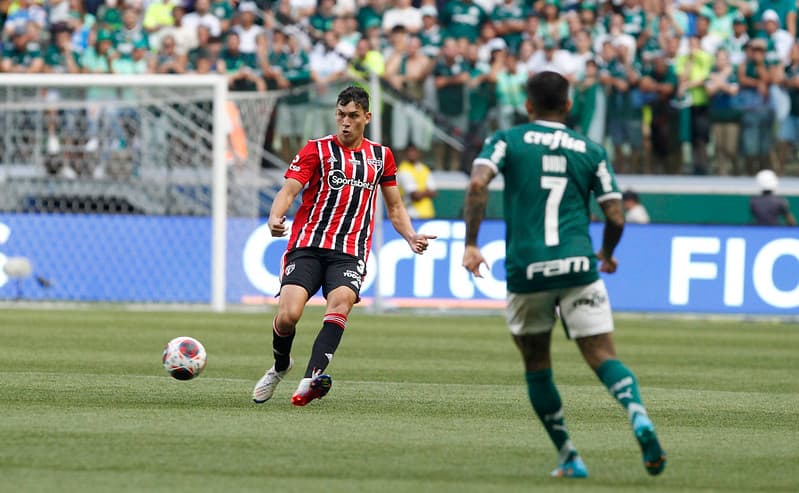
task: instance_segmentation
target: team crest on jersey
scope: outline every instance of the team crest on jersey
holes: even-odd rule
[[[377,172],[380,172],[383,168],[383,160],[381,159],[367,159],[367,164],[371,167]]]
[[[292,263],[287,266],[286,266],[284,274],[286,276],[288,276],[293,272],[295,268],[295,264],[293,263]]]

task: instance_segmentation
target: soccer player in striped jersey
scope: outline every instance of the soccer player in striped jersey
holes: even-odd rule
[[[253,391],[253,401],[261,404],[271,398],[277,386],[295,363],[290,355],[296,327],[308,299],[321,288],[326,301],[323,325],[314,343],[305,374],[291,400],[294,405],[302,406],[327,394],[333,381],[325,372],[341,340],[350,310],[358,300],[372,239],[376,203],[378,191],[382,192],[388,216],[394,228],[407,241],[413,253],[422,254],[434,236],[415,233],[396,183],[397,168],[391,149],[364,137],[364,131],[371,118],[368,93],[360,87],[348,87],[338,95],[336,110],[337,133],[309,141],[288,166],[284,184],[273,201],[268,222],[273,237],[285,236],[290,231],[285,216],[295,198],[302,192],[302,203],[291,225],[288,246],[281,265],[281,286],[277,313],[273,321],[273,346],[274,364],[257,383]]]
[[[533,408],[558,451],[558,464],[551,476],[577,478],[586,477],[588,472],[568,434],[559,394],[552,375],[550,347],[552,329],[559,314],[569,338],[575,339],[583,357],[612,395],[626,410],[635,436],[640,445],[646,470],[653,475],[659,474],[665,466],[665,456],[642,401],[635,375],[617,358],[612,334],[614,326],[607,290],[597,271],[612,273],[618,268],[613,253],[621,237],[624,223],[621,195],[604,149],[584,136],[567,128],[564,123],[571,107],[568,81],[557,73],[546,71],[532,76],[527,83],[527,108],[531,122],[500,131],[487,140],[480,155],[475,159],[464,209],[466,228],[463,266],[477,277],[485,260],[477,244],[479,227],[486,209],[488,184],[500,171],[504,176],[504,210],[506,226],[506,263],[508,295],[506,317],[511,334],[523,357],[529,397]],[[606,217],[601,250],[594,254],[589,231],[591,194],[595,196]]]

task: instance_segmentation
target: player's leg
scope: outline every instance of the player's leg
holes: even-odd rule
[[[302,315],[306,303],[310,296],[318,290],[321,280],[321,266],[319,260],[313,256],[311,252],[305,249],[287,253],[281,275],[282,286],[281,287],[277,313],[272,322],[273,333],[272,344],[274,364],[255,385],[253,392],[253,401],[257,403],[264,403],[272,397],[277,386],[293,366],[293,360],[290,355],[296,330],[296,326]]]
[[[273,320],[273,353],[276,371],[283,371],[290,366],[290,354],[296,331],[296,326],[301,317],[309,296],[308,292],[304,287],[297,285],[286,285],[281,288],[277,312]]]
[[[529,399],[534,410],[558,452],[558,467],[550,474],[555,477],[571,477],[578,478],[587,477],[588,472],[571,441],[566,427],[561,398],[552,375],[550,349],[551,331],[556,319],[555,305],[556,301],[556,294],[552,292],[522,294],[509,293],[506,314],[508,326],[523,359]]]
[[[357,294],[344,285],[332,290],[327,296],[327,303],[322,326],[314,343],[311,357],[307,366],[305,376],[309,377],[316,373],[324,371],[332,360],[343,336],[349,313],[356,301]]]
[[[332,378],[324,372],[332,359],[342,339],[350,311],[359,298],[360,287],[364,273],[363,262],[354,257],[334,252],[328,252],[323,290],[327,303],[322,326],[315,340],[305,374],[292,398],[292,403],[302,406],[314,399],[322,397],[327,394],[332,384]]]
[[[642,401],[636,377],[633,372],[617,358],[612,333],[614,329],[611,309],[604,283],[601,279],[588,285],[569,289],[560,302],[561,315],[569,337],[575,339],[583,357],[612,395],[627,411],[634,432],[641,446],[647,471],[652,475],[660,473],[665,465],[665,454],[660,446],[653,426]]]
[[[308,292],[302,286],[294,285],[285,285],[281,288],[278,306],[278,311],[272,322],[272,350],[274,358],[274,364],[255,385],[252,396],[254,402],[260,404],[265,402],[273,396],[278,385],[292,368],[294,362],[290,355],[296,329],[296,325],[300,318],[305,304],[308,299]]]

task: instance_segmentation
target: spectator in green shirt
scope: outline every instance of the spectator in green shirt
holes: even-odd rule
[[[220,25],[222,32],[228,31],[232,26],[235,14],[235,10],[230,0],[218,0],[210,4],[210,13],[219,19]],[[248,3],[250,2],[241,2],[240,6]]]
[[[275,127],[275,137],[280,140],[280,155],[284,161],[289,162],[295,153],[300,149],[305,138],[305,129],[309,112],[309,98],[307,90],[303,92],[286,96],[279,101],[277,109]],[[265,71],[265,75],[280,89],[289,89],[305,85],[311,82],[309,55],[301,46],[296,37],[288,37],[286,41],[287,49],[278,54],[274,58],[270,55],[269,69]],[[283,37],[276,30],[275,38]]]
[[[606,61],[607,65],[600,75],[600,80],[608,88],[608,115],[607,130],[614,148],[614,168],[620,173],[630,172],[639,173],[641,166],[643,145],[642,122],[642,105],[634,98],[641,75],[641,65],[630,59],[627,52],[627,44],[620,44],[614,47],[612,42],[608,41],[603,45],[603,57]],[[625,156],[624,149],[626,145],[629,149],[629,156]]]
[[[318,39],[322,38],[325,32],[332,30],[334,21],[336,17],[334,14],[335,0],[319,0],[318,6],[315,12],[309,19],[309,26],[311,34]]]
[[[568,37],[568,25],[564,18],[560,16],[559,5],[557,0],[547,0],[544,4],[538,29],[537,36],[543,39],[548,38],[553,39],[558,44]]]
[[[641,91],[651,110],[650,135],[650,144],[651,154],[645,161],[645,174],[654,171],[659,173],[676,174],[680,173],[682,168],[681,151],[679,140],[679,110],[672,107],[671,101],[677,91],[679,81],[673,67],[668,61],[666,54],[662,51],[653,54],[651,62],[645,70],[639,85]]]
[[[742,110],[741,125],[741,154],[745,161],[747,174],[754,175],[758,170],[771,168],[769,154],[772,148],[773,136],[772,128],[774,120],[773,112],[768,102],[771,79],[770,69],[766,61],[766,42],[762,39],[753,39],[747,44],[745,61],[738,66],[738,79],[740,88],[738,99]]]
[[[775,11],[778,19],[782,20],[782,23],[794,39],[797,37],[797,2],[794,0],[759,0],[757,3],[757,12],[754,17],[757,29],[762,29],[762,19],[765,12],[769,10]]]
[[[729,8],[729,3],[725,0],[714,0],[700,8],[700,13],[709,19],[709,33],[724,41],[733,35],[733,22],[737,16],[737,12]]]
[[[225,41],[225,46],[220,55],[222,66],[228,77],[229,88],[234,91],[252,91],[256,90],[262,92],[266,90],[266,85],[256,61],[255,55],[251,53],[244,53],[239,49],[240,39],[238,33],[232,31],[227,33]]]
[[[150,73],[154,71],[154,64],[155,60],[150,57],[146,41],[140,40],[133,44],[131,51],[126,51],[120,52],[119,57],[114,60],[111,64],[111,71],[116,74],[133,75],[137,75]],[[123,93],[129,94],[126,88]]]
[[[456,0],[452,1],[447,1],[439,15],[439,20],[444,29],[447,37],[454,38],[466,38],[472,43],[479,37],[480,29],[483,23],[488,21],[488,15],[481,7],[470,0]]]
[[[461,170],[467,173],[471,173],[471,164],[478,153],[488,133],[490,110],[496,106],[496,90],[497,74],[503,69],[506,50],[502,49],[493,50],[490,55],[490,63],[485,63],[478,60],[478,45],[470,44],[466,51],[466,60],[469,65],[469,72],[470,78],[467,84],[468,110],[467,117],[467,127],[464,139],[464,150],[461,157]]]
[[[121,28],[122,24],[122,13],[120,9],[118,0],[106,0],[106,2],[98,7],[96,18],[98,24],[100,28],[113,32]]]
[[[517,53],[522,40],[522,35],[525,30],[526,23],[526,19],[530,14],[529,10],[526,6],[515,0],[505,0],[497,4],[491,14],[491,19],[494,24],[498,34],[502,37],[508,46],[510,52]]]
[[[420,9],[422,16],[423,27],[418,36],[422,46],[422,51],[427,57],[434,58],[438,56],[443,40],[443,32],[438,21],[436,8],[431,6],[425,6]]]
[[[791,102],[789,114],[779,127],[778,132],[778,166],[776,170],[779,175],[784,175],[786,163],[795,161],[797,143],[799,143],[799,44],[794,44],[790,53],[790,63],[784,67],[785,74],[781,79],[781,84],[787,91]]]
[[[624,24],[623,31],[637,39],[638,39],[646,27],[646,14],[641,5],[641,0],[624,0],[622,7],[622,13],[624,20]]]
[[[457,135],[463,135],[465,131],[467,114],[464,110],[466,84],[470,78],[468,66],[464,62],[459,50],[457,41],[453,38],[446,38],[443,45],[440,58],[433,71],[434,80],[438,104],[438,110],[447,120]],[[441,141],[437,146],[438,163],[453,171],[460,170],[460,157],[458,153]]]
[[[73,51],[71,43],[71,38],[72,34],[70,28],[65,24],[56,24],[51,31],[51,41],[46,50],[43,58],[45,66],[43,70],[47,73],[80,73],[79,58],[79,54]]]
[[[386,0],[369,0],[366,5],[360,7],[357,13],[357,19],[360,30],[364,32],[368,29],[376,26],[378,27],[382,26],[382,20],[387,4]]]
[[[148,35],[139,22],[139,15],[136,9],[128,7],[123,11],[122,20],[122,26],[112,34],[114,41],[114,47],[119,50],[123,50],[127,53],[132,53],[134,46],[141,43],[145,43],[145,47],[149,47],[148,39]]]
[[[593,141],[602,144],[604,139],[606,112],[606,104],[604,91],[599,79],[599,67],[596,59],[590,57],[585,62],[578,79],[574,86],[574,91],[572,111],[572,119],[580,133],[587,135]]]
[[[39,73],[44,71],[44,62],[38,41],[31,38],[29,34],[24,32],[16,32],[11,35],[10,43],[4,44],[0,66],[2,72],[11,73]]]
[[[525,106],[526,96],[526,85],[528,74],[523,65],[518,63],[519,59],[514,53],[510,52],[504,58],[504,66],[497,72],[496,91],[496,96],[498,107],[497,123],[500,130],[505,130],[513,126],[529,120]]]

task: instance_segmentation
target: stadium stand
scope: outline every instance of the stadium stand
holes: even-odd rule
[[[332,127],[331,97],[341,86],[374,73],[382,77],[383,139],[400,153],[410,143],[434,157],[427,160],[439,171],[469,171],[471,159],[486,135],[524,119],[524,83],[528,75],[544,70],[556,70],[571,80],[574,101],[571,125],[608,146],[619,174],[752,175],[761,169],[772,169],[781,175],[799,174],[796,145],[799,134],[799,54],[795,2],[627,0],[600,1],[540,0],[419,1],[351,0],[345,1],[269,0],[5,0],[0,3],[2,30],[1,72],[52,73],[186,74],[226,73],[232,92],[290,91],[269,114],[263,139],[262,168],[281,168],[301,140]],[[21,138],[38,152],[2,145],[4,164],[33,165],[44,175],[87,179],[98,172],[88,156],[98,147],[97,132],[109,131],[120,148],[142,122],[122,111],[107,116],[82,109],[28,115],[22,125],[46,129]]]

